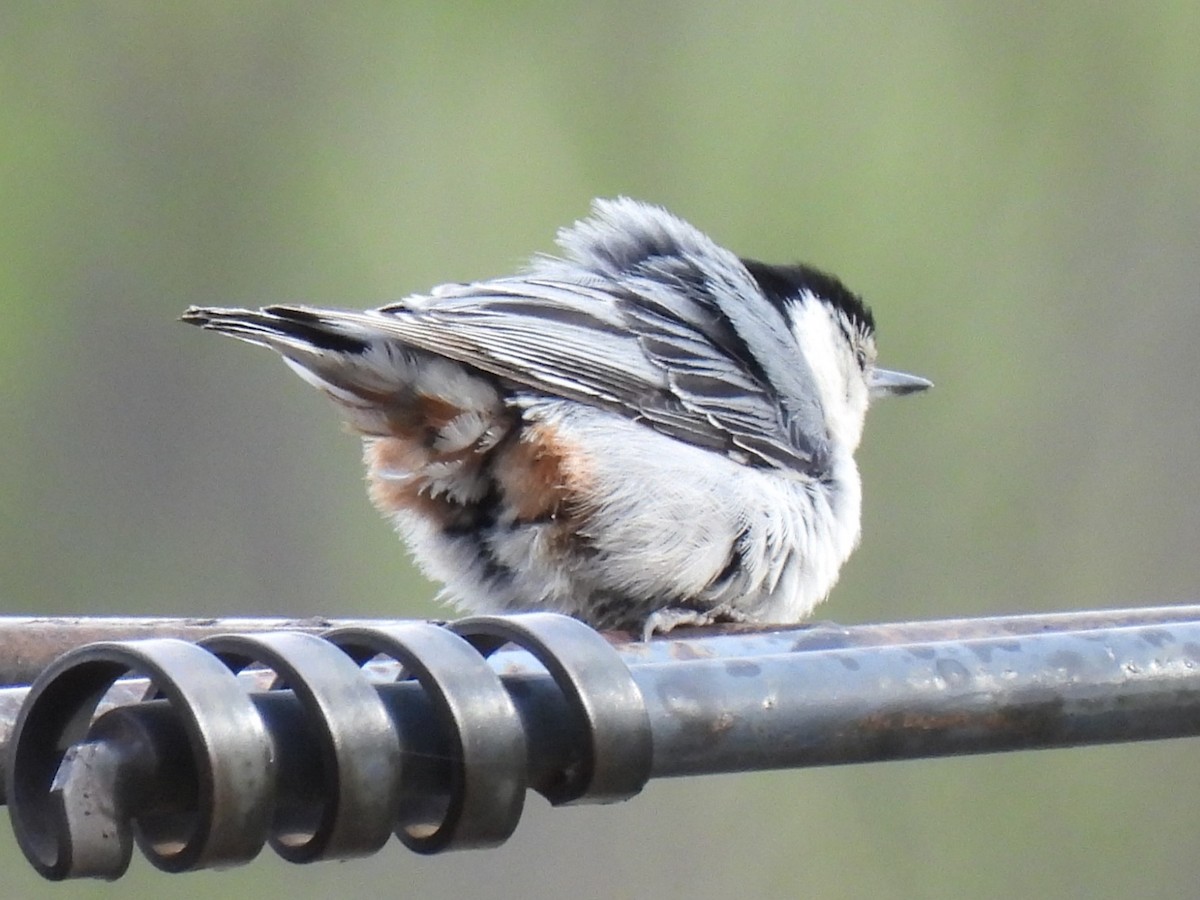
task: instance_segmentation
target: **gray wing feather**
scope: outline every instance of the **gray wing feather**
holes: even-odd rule
[[[643,396],[667,391],[665,375],[640,353],[609,296],[572,284],[506,279],[439,290],[433,296],[363,314],[363,324],[411,345],[463,362],[515,383],[574,399],[600,398],[612,404],[626,405]]]
[[[825,440],[825,417],[808,363],[798,351],[787,326],[777,310],[765,303],[745,303],[732,292],[716,291],[714,300],[760,364],[783,412],[782,420],[787,446],[800,448],[817,464],[824,464]]]
[[[638,419],[668,435],[762,465],[814,473],[824,465],[824,436],[820,408],[782,402],[772,383],[783,382],[796,398],[814,393],[803,389],[804,363],[797,350],[778,333],[785,325],[745,312],[758,305],[745,295],[746,286],[692,284],[657,273],[652,277],[632,277],[617,285],[607,279],[578,284],[529,276],[438,288],[433,294],[367,313],[346,315],[375,332],[480,369],[520,387],[598,405]]]

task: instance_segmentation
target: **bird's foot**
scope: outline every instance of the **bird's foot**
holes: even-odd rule
[[[702,627],[718,623],[739,622],[746,622],[750,619],[743,613],[724,605],[708,610],[699,610],[681,607],[670,607],[658,610],[649,616],[643,626],[642,641],[649,641],[655,633],[664,634],[680,626]]]

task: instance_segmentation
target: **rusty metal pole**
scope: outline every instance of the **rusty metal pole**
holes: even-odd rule
[[[692,653],[693,648],[707,655],[734,656],[798,650],[873,646],[958,639],[1016,636],[1048,632],[1083,631],[1135,625],[1165,625],[1200,620],[1200,604],[1160,607],[918,621],[897,623],[845,625],[820,621],[785,627],[731,625],[694,629],[683,628],[647,643],[635,642],[632,635],[615,633],[608,636],[630,663],[665,661]],[[288,631],[317,634],[342,626],[389,627],[411,620],[376,618],[371,619],[255,617],[142,617],[0,616],[0,686],[28,685],[49,664],[71,649],[98,641],[167,638],[197,641],[219,634]]]
[[[608,802],[632,796],[650,778],[1200,736],[1200,607],[871,626],[820,625],[763,632],[735,628],[643,643],[603,638],[575,621],[545,614],[467,619],[446,628],[413,622],[344,627],[326,638],[286,631],[212,639],[200,647],[164,638],[92,645],[69,652],[29,688],[0,690],[0,743],[8,743],[7,798],[25,855],[48,877],[118,877],[130,860],[129,821],[142,821],[141,848],[154,864],[171,871],[248,861],[266,839],[283,857],[297,861],[374,852],[390,815],[403,842],[418,852],[496,844],[516,827],[524,791],[533,788],[557,803]],[[121,692],[88,731],[89,715],[107,686],[127,671],[151,675],[157,692],[146,697],[147,682],[116,682]],[[233,676],[251,662],[265,663],[283,683],[272,688],[272,672]],[[361,671],[355,664],[381,653],[392,660]]]

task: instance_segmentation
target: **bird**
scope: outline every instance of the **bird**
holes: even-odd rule
[[[574,616],[597,629],[639,632],[644,639],[679,626],[722,623],[787,624],[801,622],[827,597],[861,536],[862,481],[854,458],[871,397],[917,393],[933,386],[926,378],[877,367],[874,315],[864,301],[829,273],[804,264],[775,265],[740,257],[660,206],[620,196],[593,201],[591,214],[557,233],[558,255],[538,254],[516,275],[443,285],[367,312],[286,304],[253,309],[189,307],[182,321],[276,351],[299,376],[328,396],[363,443],[370,499],[403,537],[420,569],[443,586],[439,598],[470,612],[552,611]]]

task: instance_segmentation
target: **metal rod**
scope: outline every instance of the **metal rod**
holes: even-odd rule
[[[607,635],[629,662],[664,662],[700,653],[706,656],[732,657],[799,650],[873,646],[956,639],[1027,635],[1045,632],[1094,630],[1136,625],[1166,625],[1179,622],[1200,621],[1200,604],[1126,609],[950,619],[894,623],[845,625],[829,622],[810,622],[787,627],[732,625],[680,629],[646,643],[634,641],[632,635],[616,632]],[[290,631],[317,634],[339,627],[387,628],[411,620],[376,618],[371,619],[254,617],[58,617],[0,616],[0,685],[29,685],[46,666],[71,649],[100,641],[171,637],[195,642],[214,635]]]
[[[28,685],[54,660],[72,649],[99,641],[171,638],[194,641],[221,634],[284,631],[319,634],[332,628],[350,624],[372,626],[395,624],[396,620],[262,617],[48,617],[0,616],[0,685]]]
[[[635,667],[632,671],[646,699],[655,747],[653,773],[655,777],[877,761],[1146,740],[1200,735],[1200,622],[849,649]]]
[[[817,650],[803,644],[792,653],[778,652],[787,632],[656,641],[662,651],[643,664],[644,646],[620,645],[648,707],[655,751],[652,776],[662,777],[1141,740],[1200,735],[1200,625],[1200,621],[1007,636]],[[561,730],[562,707],[554,683],[528,654],[509,648],[491,657],[526,721],[545,737]],[[8,736],[29,688],[0,688],[0,759],[6,755]],[[144,678],[118,682],[102,710],[140,700],[148,687]],[[430,715],[427,704],[418,704],[419,685],[389,687],[389,703],[397,709],[419,708],[418,718]],[[700,652],[714,642],[728,644],[733,640],[747,649],[757,642],[768,652],[735,657]],[[562,761],[543,751],[532,781],[545,780]],[[246,673],[261,691],[268,689],[271,672]],[[399,665],[377,664],[377,676],[386,679],[399,673]],[[410,731],[435,727],[432,721],[413,721]],[[1026,617],[1031,625],[1049,617]]]
[[[278,853],[296,861],[377,851],[391,815],[403,842],[418,852],[494,844],[506,838],[518,821],[524,789],[533,788],[557,803],[608,802],[634,795],[648,778],[853,763],[1200,736],[1200,607],[1187,607],[849,627],[825,625],[756,632],[735,628],[643,642],[607,642],[576,621],[543,614],[463,620],[446,629],[413,622],[341,629],[324,640],[285,632],[212,641],[201,647],[161,640],[92,645],[61,658],[33,688],[0,689],[0,756],[18,766],[5,777],[23,850],[46,877],[118,877],[128,862],[129,839],[103,845],[96,833],[120,833],[130,820],[149,815],[141,833],[162,836],[142,850],[157,866],[174,870],[249,860],[268,835]],[[146,701],[146,679],[117,681],[88,734],[62,740],[111,680],[127,670],[150,673],[164,699]],[[195,810],[224,822],[255,821],[256,827],[217,846],[200,841]],[[256,770],[258,757],[272,761],[253,790],[231,793],[220,785]],[[376,802],[394,791],[370,791],[384,773],[395,780],[396,810]],[[255,660],[268,663],[287,684],[270,691],[275,674],[259,669],[230,674]],[[93,818],[96,793],[112,794],[102,829]],[[64,844],[38,822],[59,814]],[[391,661],[367,663],[368,678],[353,663],[383,652]],[[243,739],[244,722],[257,722],[253,747]],[[242,705],[235,722],[224,712],[233,699]],[[177,835],[192,835],[179,854]]]

